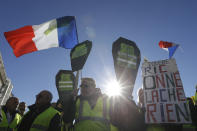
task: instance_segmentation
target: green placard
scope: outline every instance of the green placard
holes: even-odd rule
[[[71,62],[72,71],[77,71],[82,69],[88,57],[92,47],[92,42],[87,40],[77,45],[72,49],[70,54]]]
[[[74,90],[75,81],[75,77],[72,71],[66,70],[61,70],[57,73],[56,78],[56,85],[59,95],[61,96],[65,93],[70,92]]]
[[[130,96],[132,93],[132,92],[135,82],[137,74],[141,59],[140,51],[135,42],[129,40],[121,37],[120,38],[116,40],[113,44],[112,48],[112,52],[114,63],[115,71],[117,80],[118,80],[123,87],[125,87],[125,92],[129,94]]]
[[[80,45],[74,50],[76,51],[72,53],[71,59],[73,59],[83,56],[87,54],[87,50],[88,50],[85,44],[81,45]]]

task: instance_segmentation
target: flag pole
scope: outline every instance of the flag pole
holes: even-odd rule
[[[76,17],[74,15],[75,21],[76,33],[77,37],[77,41],[78,43],[76,44],[79,44],[78,35],[76,22]]]
[[[78,84],[80,71],[79,69],[76,74],[75,84],[73,85],[75,85],[74,88],[75,89],[79,88],[78,87]],[[79,44],[78,34],[77,30],[76,17],[74,15],[75,20],[75,24],[77,37],[77,44]]]
[[[74,88],[75,89],[77,89],[78,85],[79,77],[80,71],[79,69],[76,73],[76,75],[75,84],[73,85],[75,85]]]

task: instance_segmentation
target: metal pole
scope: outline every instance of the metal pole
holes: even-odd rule
[[[75,84],[74,89],[77,89],[78,87],[79,75],[81,71],[82,70],[78,70],[76,74]]]

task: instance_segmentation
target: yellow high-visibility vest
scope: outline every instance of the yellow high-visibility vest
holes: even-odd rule
[[[100,96],[98,99],[96,104],[93,109],[92,109],[87,100],[78,99],[76,103],[76,110],[75,119],[76,117],[74,128],[75,131],[93,131],[91,130],[97,131],[101,131],[99,130],[106,131],[118,131],[118,129],[110,123],[109,112],[109,108],[110,104],[109,103],[109,99],[106,98],[108,97]]]
[[[7,131],[9,129],[14,129],[12,130],[16,131],[17,126],[20,122],[21,121],[21,117],[20,114],[16,113],[15,117],[11,123],[9,124],[7,119],[6,116],[5,112],[1,109],[2,118],[2,122],[0,124],[0,131]]]
[[[52,107],[50,107],[47,109],[36,117],[36,118],[33,122],[31,126],[30,131],[43,131],[47,130],[50,124],[50,122],[52,119],[57,113],[60,114],[57,110]]]

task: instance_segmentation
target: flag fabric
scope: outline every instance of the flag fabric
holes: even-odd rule
[[[36,51],[50,48],[55,47],[60,47],[64,48],[69,49],[73,48],[77,43],[78,45],[78,40],[75,17],[73,16],[65,16],[60,18],[54,19],[39,25],[27,26],[11,31],[7,32],[4,32],[4,35],[10,45],[13,49],[13,51],[16,57],[22,56],[22,55]]]
[[[161,41],[159,43],[159,47],[169,52],[169,59],[173,56],[176,50],[179,46],[179,45],[171,42]]]

